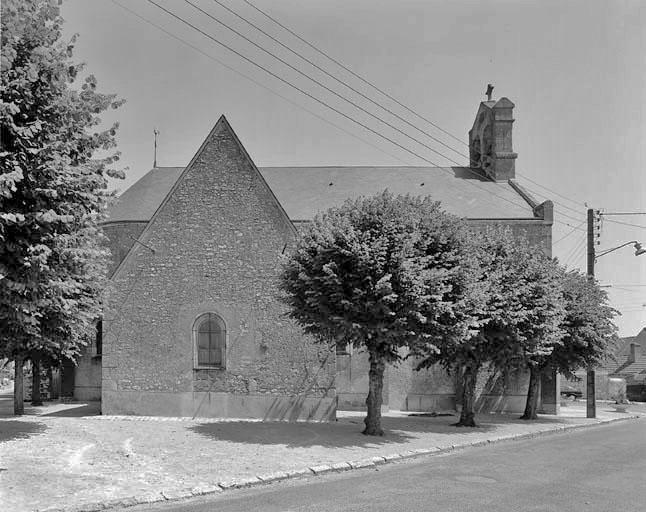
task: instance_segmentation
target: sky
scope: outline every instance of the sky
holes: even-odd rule
[[[468,133],[488,83],[494,84],[494,99],[506,96],[515,103],[513,133],[517,180],[537,198],[555,201],[554,255],[570,267],[586,270],[585,223],[586,207],[609,213],[646,212],[646,1],[503,0],[248,0],[279,22],[437,126],[417,118],[282,29],[243,0],[153,0],[204,33],[200,33],[146,0],[65,0],[62,10],[67,35],[80,34],[73,58],[87,63],[86,72],[96,75],[100,90],[126,99],[125,106],[104,116],[104,123],[119,121],[118,143],[128,178],[112,185],[123,191],[153,167],[153,129],[159,130],[157,158],[158,166],[186,166],[220,115],[224,113],[257,166],[392,165],[467,165]],[[631,244],[599,258],[594,273],[608,292],[613,305],[623,313],[616,321],[622,336],[636,335],[646,324],[646,254],[636,258]],[[646,215],[605,215],[598,247],[598,252],[632,241],[646,242]],[[224,5],[348,84],[440,141],[427,138],[297,57],[225,9]],[[336,109],[420,155],[422,160],[320,104],[213,41],[217,40]],[[307,79],[307,75],[432,147],[435,153],[390,128]],[[216,18],[257,43],[258,48],[212,19]],[[271,51],[304,74],[300,74],[259,49]]]

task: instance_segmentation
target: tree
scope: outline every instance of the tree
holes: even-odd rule
[[[619,340],[614,318],[619,313],[608,304],[608,297],[605,291],[601,289],[597,282],[577,270],[563,271],[562,282],[562,291],[565,307],[565,316],[561,325],[563,336],[560,344],[556,345],[552,353],[541,363],[544,368],[550,367],[569,377],[573,377],[576,370],[601,365],[611,353]]]
[[[114,152],[117,124],[101,130],[99,114],[109,108],[117,108],[122,102],[114,96],[96,92],[96,79],[91,75],[83,79],[79,90],[73,87],[84,66],[71,61],[76,35],[69,41],[62,41],[61,28],[63,23],[56,0],[5,0],[2,4],[0,129],[1,133],[0,210],[0,355],[15,360],[17,388],[14,395],[15,413],[22,414],[22,366],[25,358],[59,360],[65,357],[74,358],[91,337],[100,311],[100,292],[104,285],[107,253],[101,246],[102,237],[98,228],[111,194],[107,193],[107,177],[123,178],[123,172],[112,169],[119,156]],[[98,151],[104,156],[95,158]]]
[[[348,201],[342,206],[318,215],[301,236],[293,253],[285,262],[281,286],[292,317],[319,342],[335,345],[351,343],[366,350],[369,357],[369,387],[364,435],[383,435],[381,416],[383,377],[386,364],[398,362],[402,357],[402,348],[412,346],[422,340],[429,346],[444,338],[460,338],[468,335],[474,323],[466,304],[470,299],[468,292],[473,262],[468,253],[468,238],[463,222],[441,211],[439,203],[426,198],[396,197],[386,191],[380,195]]]
[[[527,301],[529,281],[528,269],[537,258],[535,249],[523,237],[515,237],[508,228],[490,227],[471,236],[471,252],[477,256],[478,265],[475,270],[471,294],[474,300],[470,301],[471,313],[477,320],[479,326],[472,336],[461,339],[444,339],[439,344],[439,351],[422,346],[418,354],[423,357],[419,369],[440,364],[450,372],[456,373],[460,383],[459,389],[462,405],[460,420],[454,425],[475,427],[475,403],[476,387],[479,373],[486,365],[505,370],[521,361],[518,329],[533,315],[536,304]]]
[[[518,282],[520,292],[518,299],[527,311],[515,327],[515,334],[520,359],[523,365],[529,369],[530,375],[526,405],[522,419],[536,419],[540,380],[542,373],[546,366],[546,362],[557,347],[562,344],[563,332],[561,328],[565,313],[565,306],[562,293],[562,271],[557,262],[536,251],[527,261]]]

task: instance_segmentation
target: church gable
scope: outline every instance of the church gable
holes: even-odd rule
[[[284,396],[298,396],[305,388],[310,396],[325,397],[333,378],[333,359],[329,360],[327,350],[304,339],[300,331],[284,318],[285,309],[276,298],[281,255],[294,238],[295,229],[234,133],[225,118],[221,117],[190,163],[182,173],[113,277],[113,289],[106,308],[106,334],[104,338],[104,409],[113,413],[128,413],[129,395],[139,408],[146,393],[172,392],[177,415],[194,415],[200,404],[195,393],[226,393],[228,402],[221,404],[216,415],[236,415],[231,409],[225,414],[220,408],[251,407],[249,399],[236,401],[231,397],[265,393]],[[203,369],[195,332],[203,315],[213,315],[213,322],[223,333],[219,342],[224,352],[214,355],[220,366]],[[202,409],[197,415],[211,415]]]
[[[167,236],[173,232],[177,239],[171,243],[181,246],[194,246],[196,241],[191,238],[200,232],[218,230],[221,237],[219,245],[227,243],[236,247],[250,238],[239,240],[240,234],[236,233],[242,222],[251,222],[247,230],[262,235],[270,231],[280,232],[279,238],[283,247],[289,237],[295,233],[294,227],[224,116],[222,115],[189,164],[177,179],[164,200],[160,204],[138,240],[148,245],[154,244],[156,236],[163,232]],[[175,226],[181,217],[185,217],[185,223],[180,230],[169,230],[167,226]]]

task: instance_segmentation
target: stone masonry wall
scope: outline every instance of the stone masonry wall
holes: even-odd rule
[[[103,358],[103,411],[145,414],[156,399],[166,414],[230,415],[234,413],[253,416],[270,414],[269,408],[291,407],[290,417],[299,417],[297,408],[309,400],[309,415],[334,413],[334,355],[327,347],[314,344],[285,316],[286,309],[277,299],[281,255],[294,240],[294,231],[284,213],[222,117],[143,235],[141,240],[156,252],[136,245],[113,280],[114,291],[109,296],[104,319]],[[192,329],[196,318],[206,312],[219,314],[226,324],[226,367],[222,369],[195,370]]]

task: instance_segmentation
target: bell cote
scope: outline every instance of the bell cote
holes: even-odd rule
[[[513,152],[512,141],[513,109],[515,105],[508,98],[504,97],[497,100],[490,100],[481,102],[472,128],[469,132],[469,144],[470,166],[480,171],[482,175],[496,181],[502,181],[515,178],[515,161],[518,155]]]

